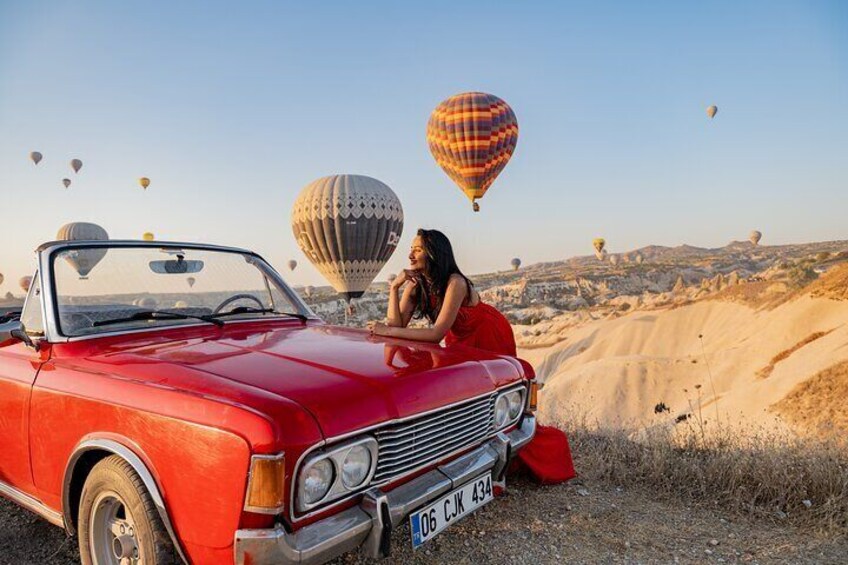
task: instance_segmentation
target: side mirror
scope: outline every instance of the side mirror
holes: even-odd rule
[[[27,335],[23,331],[23,326],[19,320],[15,320],[0,324],[0,348],[8,346],[20,341],[24,341],[20,336],[20,334]]]

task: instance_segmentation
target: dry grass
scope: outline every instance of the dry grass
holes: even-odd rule
[[[844,361],[821,371],[809,379],[797,385],[784,399],[772,406],[772,410],[798,429],[803,430],[814,436],[823,437],[839,436],[843,438],[848,437],[848,412],[846,406],[848,395],[848,361]]]
[[[769,377],[778,363],[786,359],[798,350],[810,343],[827,335],[836,329],[834,328],[830,330],[824,331],[814,332],[791,347],[779,353],[772,358],[767,366],[762,368],[757,372],[757,376],[762,379]]]
[[[619,486],[639,486],[667,500],[718,507],[751,517],[785,521],[826,534],[848,535],[848,449],[834,441],[793,439],[762,432],[741,437],[728,429],[715,429],[705,434],[705,422],[696,415],[673,425],[662,425],[646,431],[637,439],[625,431],[603,429],[583,424],[562,426],[568,434],[579,472],[585,477]]]
[[[831,268],[826,275],[810,284],[807,289],[811,296],[827,298],[834,300],[848,300],[848,262]]]

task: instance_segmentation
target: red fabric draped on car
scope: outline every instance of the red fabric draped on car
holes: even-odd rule
[[[461,306],[455,321],[445,338],[446,345],[458,343],[513,357],[517,356],[516,345],[513,332],[508,320],[495,308],[482,302],[474,306]],[[515,471],[526,470],[539,484],[558,484],[575,477],[576,473],[574,469],[570,448],[566,434],[559,428],[537,425],[536,434],[529,444],[520,450],[511,470]],[[525,361],[519,359],[528,377],[534,377],[535,373],[531,365]]]

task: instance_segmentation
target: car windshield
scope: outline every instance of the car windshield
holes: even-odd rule
[[[116,246],[112,247],[77,247],[59,251],[53,255],[52,267],[60,333],[71,337],[110,332],[189,324],[213,323],[218,325],[236,320],[276,317],[302,318],[310,313],[289,288],[277,282],[267,266],[253,255],[221,250],[149,246],[137,247]]]

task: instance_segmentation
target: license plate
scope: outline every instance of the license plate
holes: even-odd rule
[[[491,474],[487,473],[443,496],[439,499],[426,507],[410,515],[410,523],[413,548],[417,548],[434,537],[440,532],[455,522],[493,499],[493,495]]]

